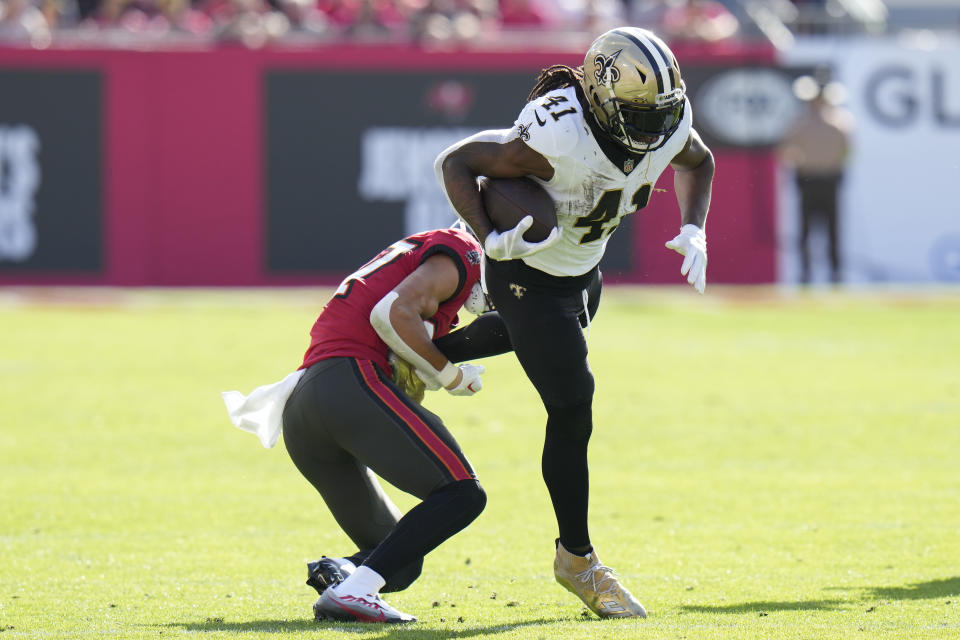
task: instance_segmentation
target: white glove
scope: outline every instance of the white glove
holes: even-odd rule
[[[442,371],[430,373],[424,372],[418,369],[414,370],[415,375],[423,381],[427,389],[434,391],[444,387],[451,395],[464,396],[474,395],[482,389],[481,375],[485,370],[484,366],[466,363],[458,365],[448,363]],[[461,382],[451,389],[449,385],[456,379],[457,373],[461,373]]]
[[[706,239],[705,232],[694,224],[686,224],[681,227],[680,234],[673,239],[665,243],[666,248],[676,251],[685,257],[681,267],[681,275],[686,275],[688,283],[692,284],[699,293],[704,293],[706,279],[707,255]]]
[[[523,239],[523,235],[533,224],[533,217],[529,215],[521,219],[514,228],[504,232],[492,231],[486,238],[484,244],[484,250],[487,257],[498,261],[511,260],[528,256],[543,250],[555,243],[560,237],[560,229],[556,226],[542,242],[529,242]]]
[[[457,366],[462,374],[461,382],[455,387],[446,389],[449,393],[455,396],[470,396],[475,394],[482,389],[482,383],[480,375],[484,373],[485,369],[482,365],[476,365],[465,363]]]

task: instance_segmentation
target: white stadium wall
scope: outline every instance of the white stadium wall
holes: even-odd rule
[[[931,283],[960,282],[960,39],[936,39],[930,34],[897,39],[863,38],[838,40],[816,39],[801,40],[781,59],[786,66],[831,65],[834,79],[847,87],[847,105],[856,120],[853,150],[841,195],[841,248],[844,258],[843,281],[850,283]],[[780,281],[793,283],[797,278],[796,226],[797,218],[795,190],[786,172],[782,174],[779,219]]]

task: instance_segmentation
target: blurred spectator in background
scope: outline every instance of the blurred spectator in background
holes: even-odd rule
[[[625,23],[624,15],[625,9],[623,0],[552,0],[560,25],[565,28],[589,34],[598,34]],[[651,26],[645,22],[643,26]]]
[[[6,0],[0,3],[0,40],[7,40],[15,42],[25,42],[36,48],[45,48],[50,45],[52,38],[50,26],[44,12],[29,0]]]
[[[736,36],[739,30],[739,23],[736,17],[718,0],[665,0],[666,9],[662,16],[662,31],[670,41],[718,42]]]
[[[384,39],[401,29],[405,28],[406,18],[401,10],[393,0],[320,0],[319,7],[336,30],[355,39],[370,40]]]
[[[325,13],[321,11],[316,0],[275,0],[274,4],[286,17],[289,23],[291,33],[297,33],[315,36],[330,35],[333,31],[329,20]]]
[[[410,33],[416,41],[434,44],[452,44],[475,40],[488,30],[497,21],[497,9],[496,0],[428,0],[423,7],[410,16]]]
[[[78,4],[73,0],[39,0],[39,8],[43,14],[50,29],[54,30],[65,27],[70,27],[76,24],[78,20]]]
[[[803,76],[794,81],[794,93],[804,104],[804,108],[789,130],[779,150],[785,166],[794,169],[800,202],[800,220],[799,247],[801,266],[801,282],[809,283],[811,278],[810,233],[815,226],[826,230],[831,282],[841,281],[842,260],[840,255],[839,236],[838,193],[849,154],[850,138],[853,128],[852,115],[840,105],[845,95],[844,88],[838,83],[828,81],[828,71],[818,71],[817,77]]]
[[[133,29],[137,23],[141,22],[139,15],[140,11],[130,0],[99,0],[92,8],[90,12],[82,22],[81,27],[90,30],[125,29]]]
[[[554,17],[544,5],[536,0],[500,0],[499,6],[500,24],[506,28],[539,28],[547,25],[554,21]]]
[[[277,12],[264,0],[214,0],[203,7],[214,21],[213,35],[219,40],[230,43],[238,43],[251,48],[261,47],[270,41],[281,38],[289,31],[290,24],[284,14]]]
[[[639,26],[646,28],[659,28],[663,22],[663,16],[667,9],[666,0],[621,0],[621,6],[620,10],[626,23]]]
[[[193,8],[189,0],[153,0],[156,10],[156,14],[151,20],[152,30],[158,33],[174,32],[198,36],[208,35],[214,26],[210,17],[206,14]]]

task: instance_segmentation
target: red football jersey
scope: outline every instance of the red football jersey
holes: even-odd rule
[[[388,348],[369,322],[370,311],[383,297],[431,256],[440,253],[450,256],[457,265],[460,275],[460,284],[454,296],[441,303],[436,314],[428,320],[434,325],[434,339],[447,334],[458,323],[457,313],[468,297],[474,284],[479,281],[481,248],[478,242],[469,232],[451,228],[428,231],[412,235],[391,245],[345,279],[322,311],[311,329],[311,343],[304,357],[301,369],[327,358],[345,356],[371,360],[389,374],[391,370],[388,364]]]

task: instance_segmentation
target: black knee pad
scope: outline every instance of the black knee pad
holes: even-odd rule
[[[589,440],[592,430],[592,397],[586,401],[575,405],[558,406],[554,405],[545,406],[548,414],[547,427],[547,436],[577,441],[584,441]]]
[[[485,491],[477,480],[472,479],[448,483],[432,493],[430,497],[442,495],[444,500],[448,502],[456,502],[463,517],[469,523],[481,513],[485,507],[487,499]]]
[[[457,498],[465,504],[465,510],[472,516],[471,520],[479,516],[486,506],[487,498],[485,491],[477,480],[465,480],[454,483],[450,486],[455,486],[460,494]]]

